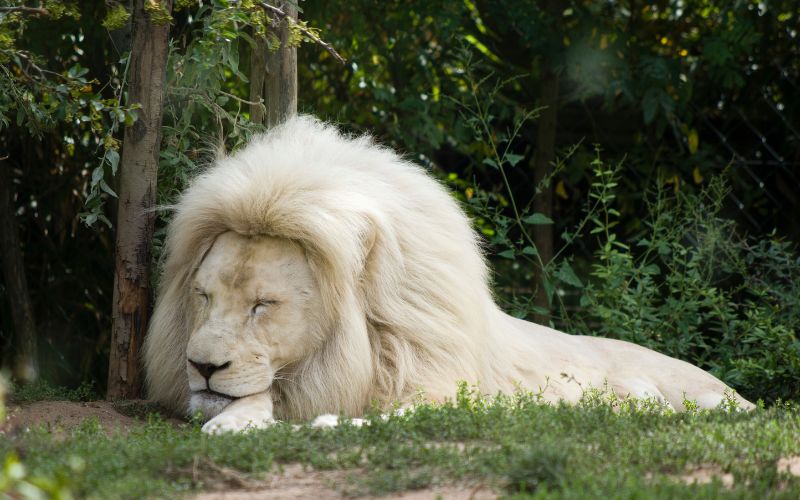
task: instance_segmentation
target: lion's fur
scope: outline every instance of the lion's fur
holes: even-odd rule
[[[520,374],[508,373],[508,353],[488,334],[487,322],[494,306],[488,284],[488,272],[471,224],[449,194],[417,166],[374,144],[368,137],[346,138],[333,128],[306,116],[286,122],[233,156],[223,159],[193,182],[180,199],[167,235],[165,268],[144,352],[149,392],[153,398],[177,410],[188,399],[184,358],[188,334],[187,310],[189,282],[203,255],[218,235],[228,230],[244,234],[266,234],[295,240],[306,248],[321,288],[326,314],[334,324],[326,347],[295,369],[294,383],[284,385],[284,412],[289,416],[310,417],[322,412],[360,413],[374,401],[387,402],[405,399],[423,387],[433,398],[451,394],[457,380],[479,382],[486,391],[511,390]]]
[[[150,396],[177,411],[185,411],[188,394],[185,353],[189,334],[187,316],[191,276],[218,235],[229,230],[246,235],[263,234],[294,240],[304,247],[319,285],[329,334],[325,346],[292,368],[291,383],[275,382],[280,398],[275,411],[284,418],[311,418],[321,413],[360,414],[373,403],[409,402],[419,389],[436,401],[452,395],[459,380],[479,384],[484,393],[511,392],[519,382],[532,389],[553,383],[544,378],[565,368],[552,359],[554,353],[577,348],[576,343],[540,326],[540,345],[493,303],[487,266],[472,225],[451,195],[420,168],[365,137],[344,137],[334,128],[309,117],[299,117],[279,126],[230,157],[224,158],[195,180],[179,200],[166,240],[166,261],[153,317],[145,344],[144,357]],[[593,383],[602,383],[603,373],[586,372]]]

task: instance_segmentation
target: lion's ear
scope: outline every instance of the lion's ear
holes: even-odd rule
[[[390,273],[394,270],[403,268],[403,256],[397,236],[391,229],[391,223],[384,218],[374,214],[370,214],[365,217],[367,223],[361,233],[361,240],[364,271],[381,274],[386,278],[386,273]]]
[[[368,226],[366,231],[362,238],[363,252],[365,262],[369,262],[371,254],[377,240],[377,236],[378,232],[377,227],[374,220],[370,217],[368,217]]]
[[[389,222],[385,218],[375,213],[368,213],[364,215],[365,223],[361,233],[361,243],[362,247],[363,263],[365,267],[376,264],[376,260],[381,262],[376,265],[386,265],[386,258],[393,258],[400,255],[399,248],[399,244]]]

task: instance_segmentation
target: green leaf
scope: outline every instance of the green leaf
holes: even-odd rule
[[[534,213],[521,219],[526,224],[540,225],[544,225],[553,224],[554,221],[547,216],[541,213]]]
[[[531,305],[533,306],[529,306],[527,311],[524,311],[527,313],[539,315],[543,315],[544,316],[549,314],[550,313],[549,309],[539,306],[535,306]],[[521,319],[525,319],[526,314],[522,315],[524,316],[518,317]]]
[[[485,158],[482,163],[490,166],[495,169],[498,168],[496,161],[490,158]]]
[[[533,256],[538,255],[538,252],[536,248],[532,246],[525,246],[522,251],[523,254],[527,255],[531,255]]]
[[[113,226],[111,222],[104,214],[100,213],[101,214],[97,214],[97,218],[108,226],[108,228],[112,228]]]
[[[99,188],[100,186],[101,190],[105,192],[111,196],[115,198],[118,198],[118,196],[105,181],[101,179],[99,183]]]
[[[515,255],[515,253],[513,249],[508,249],[506,250],[498,253],[497,255],[508,259],[514,259]]]
[[[525,157],[521,155],[513,154],[510,153],[505,156],[505,161],[509,163],[513,168],[515,166]]]
[[[585,287],[574,271],[568,261],[564,260],[558,270],[555,274],[556,277],[563,282],[578,288],[582,288]]]
[[[138,118],[138,114],[136,110],[132,109],[126,112],[124,121],[125,125],[129,127],[133,125],[133,124]]]
[[[554,284],[546,277],[543,274],[542,279],[542,286],[544,291],[546,295],[548,304],[552,304],[552,297],[555,290]]]
[[[91,183],[93,186],[96,185],[103,179],[104,175],[104,170],[102,166],[98,166],[100,167],[97,167],[93,170],[92,175]]]
[[[642,269],[642,273],[649,275],[659,275],[661,270],[660,269],[658,265],[654,264],[650,264],[646,266]]]
[[[119,161],[120,157],[119,153],[116,150],[110,149],[106,151],[106,159],[111,167],[113,175],[116,175]]]

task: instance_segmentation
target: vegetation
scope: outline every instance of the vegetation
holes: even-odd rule
[[[349,62],[343,67],[332,52],[318,48],[299,50],[299,108],[356,129],[365,129],[427,166],[457,191],[491,245],[498,295],[517,315],[540,319],[550,311],[549,322],[568,331],[635,339],[707,367],[752,397],[795,398],[791,383],[775,382],[796,375],[795,256],[798,198],[790,186],[797,184],[797,107],[791,85],[799,79],[795,21],[800,14],[793,2],[653,2],[634,8],[597,2],[567,2],[559,13],[534,0],[494,2],[413,2],[400,8],[390,2],[307,0],[291,36],[292,43],[322,38]],[[130,17],[119,2],[47,0],[40,11],[34,3],[15,0],[0,15],[2,161],[18,243],[21,265],[29,292],[13,294],[9,277],[0,288],[4,311],[0,332],[4,366],[25,366],[26,337],[36,341],[42,376],[50,382],[75,386],[89,380],[105,392],[110,335],[114,228],[122,130],[137,120],[139,103],[123,100],[129,80]],[[248,84],[255,41],[264,34],[267,49],[278,48],[258,2],[217,0],[210,2],[181,1],[164,20],[172,23],[156,202],[166,206],[220,149],[234,150],[263,127],[249,119],[256,108]],[[552,67],[559,79],[553,172],[537,183],[538,131],[543,102],[539,87],[543,65]],[[599,159],[616,173],[608,192],[609,233],[586,217],[600,208],[590,194],[600,178],[593,162]],[[30,297],[29,324],[14,336],[11,311],[25,311],[9,299]],[[157,219],[152,251],[157,265],[167,210]],[[552,227],[553,257],[539,252],[543,229]],[[707,200],[721,225],[702,220],[707,211],[688,209]],[[552,189],[552,210],[535,204],[535,199]],[[684,220],[683,231],[664,231],[670,220]],[[711,181],[723,174],[727,189],[711,188]],[[681,283],[683,271],[693,269],[693,283]],[[679,263],[680,251],[692,252]]]
[[[10,395],[15,403],[25,403],[37,401],[51,400],[68,401],[89,401],[99,399],[99,395],[94,390],[92,384],[88,383],[82,384],[76,388],[72,388],[53,386],[40,379],[35,382],[27,384],[18,384],[11,387]]]
[[[709,370],[753,400],[760,399],[770,402],[800,398],[797,385],[791,382],[800,368],[800,347],[796,335],[800,322],[800,259],[789,244],[770,233],[757,241],[738,236],[734,222],[720,215],[724,198],[729,189],[723,178],[716,177],[696,195],[681,193],[673,197],[662,190],[652,193],[642,235],[623,244],[609,229],[618,219],[618,212],[611,208],[614,194],[601,188],[602,194],[591,193],[601,203],[592,230],[600,240],[588,283],[580,295],[580,307],[570,318],[579,324],[578,330],[631,341],[692,362]],[[597,175],[612,184],[616,173],[597,162]]]
[[[163,115],[149,118],[161,130],[155,204],[167,207],[216,154],[237,149],[272,120],[258,70],[276,49],[298,48],[298,108],[356,131],[367,131],[429,169],[455,192],[488,245],[498,299],[511,313],[571,332],[630,340],[702,366],[748,397],[770,406],[747,415],[722,411],[676,415],[664,411],[612,410],[592,396],[576,409],[536,404],[531,394],[490,404],[465,393],[454,404],[372,422],[369,427],[322,431],[283,425],[247,436],[205,437],[193,425],[177,429],[156,417],[127,435],[105,436],[92,421],[58,441],[45,429],[0,441],[0,492],[124,496],[145,493],[166,496],[201,486],[186,469],[197,466],[214,478],[223,467],[246,477],[286,462],[354,472],[348,489],[373,494],[451,481],[486,484],[508,492],[560,496],[674,496],[690,493],[681,478],[697,468],[731,474],[734,481],[691,487],[692,496],[796,496],[799,480],[779,471],[777,460],[798,453],[798,412],[800,365],[800,224],[800,135],[798,3],[700,0],[627,2],[525,0],[297,1],[299,19],[278,27],[260,0],[144,0],[147,20],[169,32]],[[142,124],[143,103],[131,97],[132,2],[101,0],[5,0],[0,7],[0,213],[3,277],[0,287],[0,367],[11,376],[15,402],[63,398],[78,400],[106,393],[111,339],[113,281],[125,130]],[[154,225],[151,282],[137,284],[142,301],[156,281],[167,210],[159,210]],[[50,384],[74,387],[66,394]]]
[[[195,423],[177,427],[154,416],[128,432],[106,435],[96,421],[88,421],[54,441],[53,430],[36,429],[0,443],[0,453],[24,449],[28,477],[57,477],[60,485],[81,498],[171,497],[198,488],[230,487],[231,483],[256,487],[264,472],[293,463],[324,471],[343,470],[336,487],[344,493],[374,495],[444,484],[480,485],[513,495],[526,493],[539,497],[574,498],[599,496],[611,498],[688,496],[706,498],[794,498],[800,490],[800,478],[790,475],[778,461],[800,454],[800,416],[796,407],[781,405],[744,414],[726,409],[675,414],[651,401],[621,401],[599,391],[587,394],[578,407],[544,405],[535,394],[520,394],[491,401],[479,397],[463,385],[455,401],[441,406],[419,405],[413,412],[384,418],[375,414],[363,428],[344,425],[327,431],[282,423],[267,430],[241,435],[206,436]],[[694,478],[702,476],[704,484],[692,484]],[[0,473],[0,484],[10,479]]]
[[[757,239],[741,235],[736,221],[722,214],[731,190],[729,169],[704,181],[696,190],[679,190],[657,183],[645,187],[642,203],[646,208],[637,233],[626,237],[623,232],[622,177],[628,159],[614,165],[606,164],[600,146],[595,147],[595,158],[588,162],[593,174],[580,220],[561,234],[564,242],[553,259],[545,264],[531,235],[542,226],[555,224],[551,218],[518,201],[508,175],[523,158],[510,151],[522,129],[535,113],[520,113],[507,133],[496,133],[497,98],[503,87],[502,82],[486,92],[484,101],[478,93],[470,101],[457,103],[465,122],[485,145],[482,161],[500,172],[503,182],[500,192],[488,192],[451,174],[448,180],[463,193],[463,200],[499,257],[500,282],[511,286],[498,288],[508,310],[522,318],[545,312],[527,293],[517,293],[519,275],[531,277],[536,267],[545,268],[542,291],[555,308],[552,321],[565,331],[627,340],[691,362],[708,370],[752,400],[774,401],[797,399],[800,393],[791,379],[800,373],[800,342],[796,341],[800,318],[800,258],[791,243],[781,239],[774,231]],[[555,161],[554,177],[562,174],[580,148],[574,145]],[[575,258],[574,248],[578,242],[595,245],[590,259]]]

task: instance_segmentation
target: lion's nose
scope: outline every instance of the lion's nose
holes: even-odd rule
[[[211,377],[214,372],[227,368],[231,365],[230,361],[220,365],[216,365],[209,363],[202,363],[189,359],[189,363],[207,380]]]

